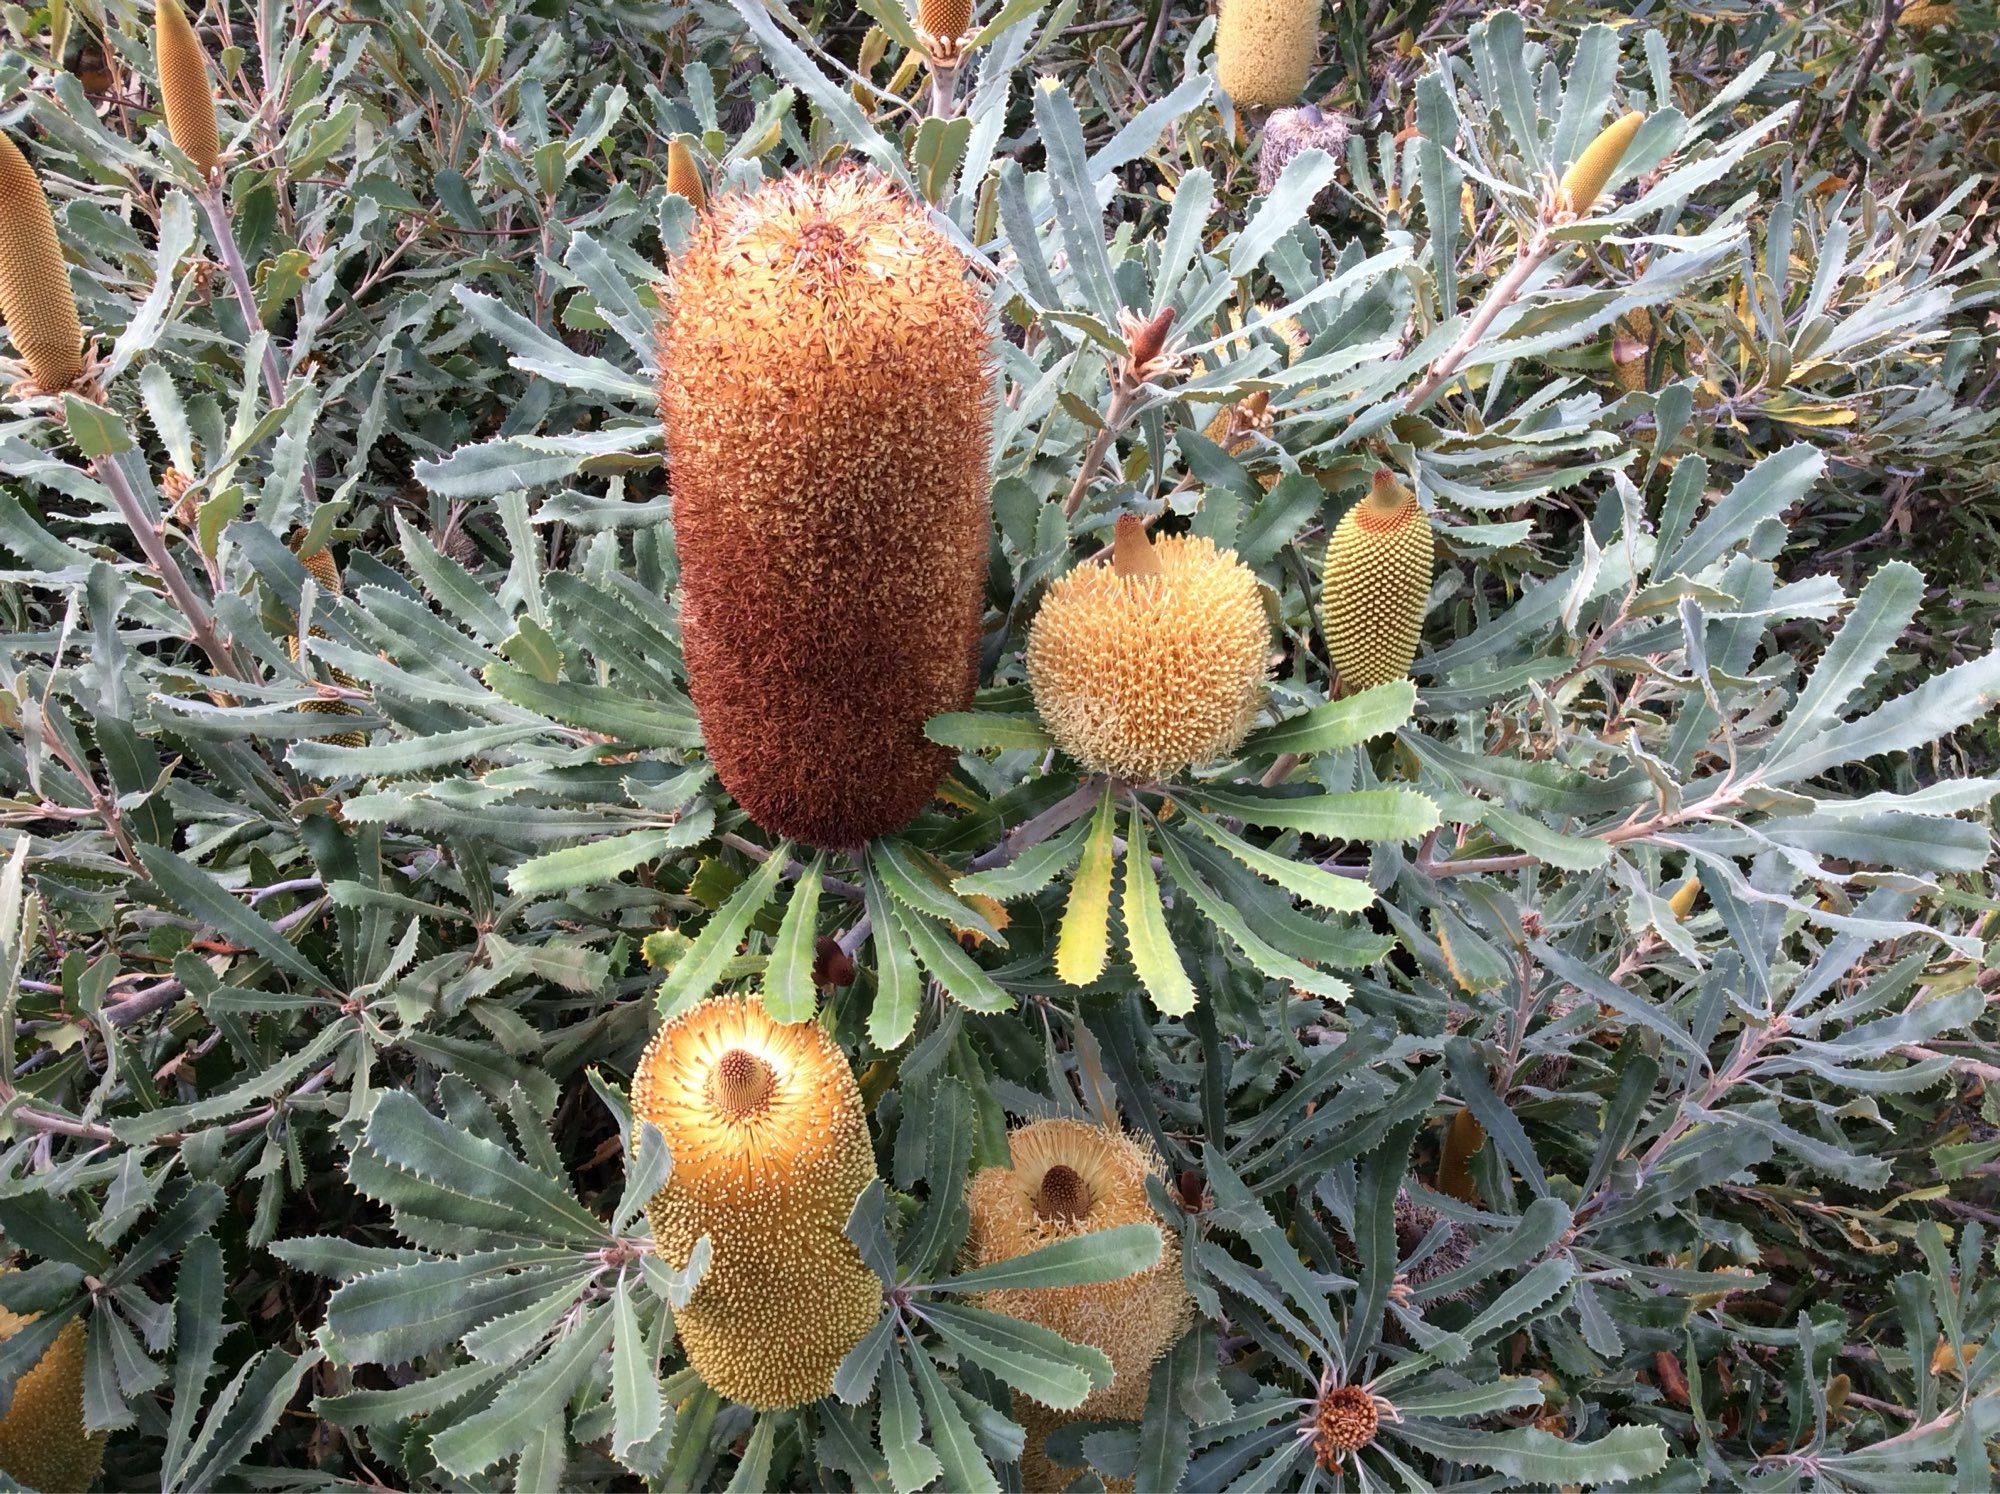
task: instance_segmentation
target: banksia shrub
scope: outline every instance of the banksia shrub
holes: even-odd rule
[[[984,1266],[1012,1259],[1064,1238],[1133,1223],[1161,1224],[1146,1196],[1146,1179],[1159,1171],[1158,1159],[1142,1144],[1118,1132],[1080,1121],[1052,1118],[1023,1126],[1009,1135],[1010,1166],[982,1168],[967,1187],[970,1226],[965,1251],[970,1266]],[[1143,1414],[1151,1365],[1179,1337],[1193,1308],[1182,1281],[1176,1237],[1163,1231],[1164,1249],[1154,1266],[1116,1281],[1081,1286],[993,1291],[980,1297],[982,1307],[1039,1325],[1104,1353],[1113,1365],[1113,1383],[1093,1392],[1072,1414],[1080,1418],[1136,1420]]]
[[[35,173],[11,138],[0,134],[0,311],[14,346],[43,390],[52,393],[71,388],[83,376],[83,335],[49,204]]]
[[[677,137],[669,143],[666,182],[667,189],[683,197],[698,211],[705,211],[708,204],[708,195],[701,172],[686,141]]]
[[[1640,111],[1631,111],[1601,130],[1561,178],[1555,198],[1557,208],[1579,216],[1588,214],[1623,159],[1645,118]]]
[[[1415,498],[1387,469],[1377,470],[1370,492],[1343,516],[1328,546],[1321,609],[1329,654],[1346,689],[1361,690],[1406,676],[1420,640],[1434,561],[1434,539],[1430,525]]]
[[[106,1434],[88,1434],[83,1423],[83,1379],[86,1333],[81,1319],[68,1322],[38,1361],[15,1381],[11,1403],[0,1423],[0,1470],[17,1483],[43,1491],[81,1491],[91,1486],[102,1466]],[[34,1319],[0,1309],[0,1343],[11,1338]]]
[[[1131,782],[1153,782],[1225,754],[1241,742],[1265,698],[1271,635],[1256,577],[1231,551],[1219,551],[1209,539],[1187,536],[1150,540],[1136,515],[1121,518],[1110,563],[1081,565],[1052,586],[1030,630],[1026,664],[1037,708],[1062,749],[1089,767]]]
[[[1320,0],[1223,0],[1216,35],[1217,78],[1223,90],[1240,109],[1269,110],[1296,103],[1306,84],[1315,54],[1321,6]]]
[[[631,1093],[634,1117],[659,1128],[673,1161],[669,1181],[647,1206],[657,1246],[676,1269],[685,1267],[698,1240],[707,1235],[714,1251],[707,1271],[674,1321],[690,1363],[717,1393],[760,1409],[796,1406],[828,1394],[836,1367],[882,1313],[881,1286],[842,1231],[855,1199],[877,1174],[859,1089],[837,1042],[816,1023],[776,1024],[755,1001],[719,997],[696,1006],[662,1028],[641,1058]]]
[[[707,746],[723,784],[762,827],[815,845],[846,848],[901,827],[926,804],[953,756],[923,736],[929,716],[965,707],[974,688],[986,558],[990,405],[987,314],[960,255],[891,183],[858,171],[790,177],[717,202],[676,267],[662,334],[660,402],[671,460],[685,656]]]
[[[205,177],[212,172],[221,150],[214,95],[203,48],[179,0],[158,0],[154,41],[156,69],[169,135],[174,145],[193,161]]]

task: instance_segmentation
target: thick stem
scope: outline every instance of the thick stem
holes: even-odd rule
[[[1125,423],[1137,393],[1114,374],[1113,390],[1103,425],[1092,440],[1064,504],[1065,517],[1073,517],[1082,504],[1092,481],[1103,461],[1106,453]]]
[[[1094,809],[1103,792],[1103,781],[1094,779],[1084,783],[1058,803],[1009,832],[998,844],[974,858],[968,865],[971,871],[984,870],[1010,862],[1023,851],[1055,834]]]
[[[186,619],[194,639],[220,674],[240,680],[251,678],[238,663],[226,641],[218,634],[209,610],[167,548],[158,526],[151,520],[120,468],[110,458],[92,463],[89,470],[109,492],[147,560]]]

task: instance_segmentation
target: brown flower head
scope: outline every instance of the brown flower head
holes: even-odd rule
[[[708,748],[722,782],[759,825],[813,845],[845,848],[901,827],[927,803],[953,756],[923,735],[928,717],[967,705],[975,682],[986,563],[990,381],[987,312],[959,254],[900,190],[876,176],[853,171],[788,177],[715,200],[676,267],[662,334],[660,401],[671,459],[686,666]]]

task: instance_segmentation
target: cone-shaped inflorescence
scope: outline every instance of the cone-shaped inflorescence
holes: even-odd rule
[[[837,1042],[816,1023],[776,1024],[756,1002],[720,997],[697,1006],[663,1027],[642,1058],[631,1089],[634,1118],[659,1128],[673,1161],[669,1181],[648,1206],[657,1246],[677,1269],[685,1266],[698,1241],[707,1236],[713,1252],[707,1271],[674,1321],[691,1366],[720,1394],[760,1409],[796,1406],[828,1394],[836,1367],[882,1313],[882,1284],[865,1266],[843,1228],[857,1196],[877,1174],[859,1089]]]
[[[1136,515],[1121,517],[1110,563],[1081,565],[1052,586],[1030,630],[1026,663],[1038,710],[1063,749],[1088,767],[1130,782],[1153,782],[1225,754],[1241,742],[1265,698],[1270,649],[1269,625],[1254,572],[1204,538],[1182,536],[1151,540]]]
[[[669,143],[666,182],[667,189],[683,197],[699,212],[707,209],[708,195],[701,172],[686,141],[677,137]]]
[[[969,1264],[983,1266],[1009,1260],[1064,1238],[1133,1223],[1161,1224],[1146,1195],[1146,1179],[1159,1171],[1158,1159],[1143,1145],[1116,1131],[1074,1120],[1050,1119],[1025,1125],[1009,1136],[1010,1166],[983,1168],[968,1185],[970,1227],[965,1249]],[[993,1291],[981,1297],[983,1307],[1048,1328],[1073,1342],[1097,1348],[1110,1359],[1115,1374],[1110,1385],[1093,1391],[1073,1416],[1136,1421],[1144,1412],[1151,1365],[1182,1333],[1193,1307],[1182,1281],[1175,1235],[1164,1231],[1164,1253],[1152,1267],[1118,1280],[1073,1287]]]
[[[221,150],[214,94],[202,45],[179,0],[157,0],[154,43],[155,61],[164,112],[171,142],[194,162],[205,177],[212,172]]]
[[[1561,178],[1556,195],[1556,207],[1579,216],[1588,215],[1625,155],[1645,118],[1643,112],[1631,111],[1601,130]]]
[[[11,138],[0,133],[0,313],[14,346],[43,390],[52,393],[71,388],[83,374],[83,335],[50,207],[37,176]]]
[[[1296,103],[1306,84],[1315,54],[1322,0],[1223,0],[1216,35],[1217,77],[1222,89],[1239,109],[1270,110]]]
[[[933,36],[945,39],[955,39],[972,30],[973,0],[918,0],[917,23],[920,30]]]
[[[1328,112],[1313,104],[1300,107],[1278,109],[1264,122],[1258,154],[1258,190],[1268,193],[1273,189],[1287,164],[1305,150],[1318,149],[1339,160],[1352,128],[1351,120],[1336,112]],[[1329,201],[1335,189],[1330,183],[1315,200],[1322,203]]]
[[[88,1434],[83,1421],[84,1323],[74,1319],[66,1324],[40,1358],[15,1381],[10,1406],[0,1421],[0,1470],[20,1485],[47,1491],[88,1490],[102,1466],[106,1434]],[[0,1309],[0,1342],[5,1342],[34,1320]]]
[[[722,783],[764,828],[821,847],[850,847],[901,827],[926,804],[952,758],[923,735],[928,717],[968,705],[975,681],[986,558],[990,379],[988,318],[960,255],[894,185],[852,170],[781,179],[752,194],[719,197],[676,267],[662,334],[661,406],[671,461],[686,663],[706,742]]]
[[[1377,470],[1370,493],[1351,508],[1337,526],[1326,555],[1322,607],[1328,651],[1346,690],[1361,690],[1406,676],[1417,650],[1430,587],[1435,545],[1429,522],[1415,498],[1387,469]]]

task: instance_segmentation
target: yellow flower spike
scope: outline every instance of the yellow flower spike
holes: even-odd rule
[[[1269,626],[1255,573],[1207,539],[1187,535],[1149,540],[1137,515],[1121,517],[1111,563],[1081,565],[1052,586],[1030,629],[1026,665],[1037,708],[1060,746],[1085,765],[1128,782],[1154,782],[1226,754],[1241,742],[1265,698],[1270,646]]]
[[[708,205],[708,195],[702,174],[690,148],[684,139],[676,137],[668,145],[666,188],[686,199],[698,213],[705,211]]]
[[[674,1322],[691,1365],[717,1393],[760,1410],[799,1406],[829,1393],[836,1368],[882,1314],[882,1287],[843,1232],[851,1207],[877,1172],[861,1097],[848,1061],[831,1035],[815,1023],[777,1024],[757,1001],[726,996],[701,1003],[660,1029],[639,1063],[631,1091],[634,1119],[658,1127],[673,1160],[668,1182],[647,1206],[657,1247],[675,1269],[684,1268],[704,1235],[713,1249],[709,1266]]]
[[[1645,119],[1643,112],[1631,111],[1601,130],[1561,178],[1555,200],[1557,208],[1581,217],[1590,212],[1628,150]]]
[[[1322,611],[1328,651],[1346,690],[1357,691],[1405,677],[1418,649],[1434,563],[1434,539],[1430,524],[1414,496],[1386,468],[1376,471],[1371,491],[1344,515],[1330,541],[1325,562]]]
[[[1133,1223],[1161,1224],[1146,1195],[1146,1179],[1160,1173],[1160,1161],[1145,1145],[1117,1131],[1078,1120],[1050,1118],[1021,1127],[1009,1135],[1010,1165],[984,1168],[968,1184],[966,1199],[971,1220],[964,1253],[969,1267],[997,1264],[1063,1239]],[[1114,1367],[1111,1384],[1094,1390],[1071,1414],[1078,1417],[1135,1421],[1143,1415],[1151,1366],[1184,1330],[1193,1308],[1182,1281],[1176,1236],[1163,1228],[1163,1253],[1153,1266],[1115,1281],[1069,1287],[991,1291],[980,1296],[978,1306],[1044,1327],[1105,1354]]]
[[[972,0],[918,0],[917,13],[917,24],[920,30],[932,36],[944,39],[956,39],[971,31],[973,16]]]
[[[0,133],[0,312],[11,340],[43,391],[53,394],[73,387],[84,374],[83,335],[50,206],[37,176],[11,138]]]
[[[192,160],[205,178],[212,174],[221,150],[214,94],[202,45],[179,0],[157,0],[154,44],[155,62],[169,135],[174,145]]]
[[[83,1378],[86,1331],[81,1319],[68,1322],[36,1363],[16,1380],[10,1406],[0,1424],[0,1471],[21,1484],[46,1491],[86,1490],[101,1471],[106,1435],[87,1433],[83,1423]],[[10,1338],[34,1320],[0,1309],[0,1342]]]
[[[1676,920],[1684,922],[1692,911],[1701,887],[1699,875],[1690,875],[1678,886],[1669,899],[1669,905]]]
[[[1296,103],[1308,80],[1315,54],[1322,0],[1223,0],[1215,40],[1217,78],[1224,92],[1239,109],[1270,110]]]

